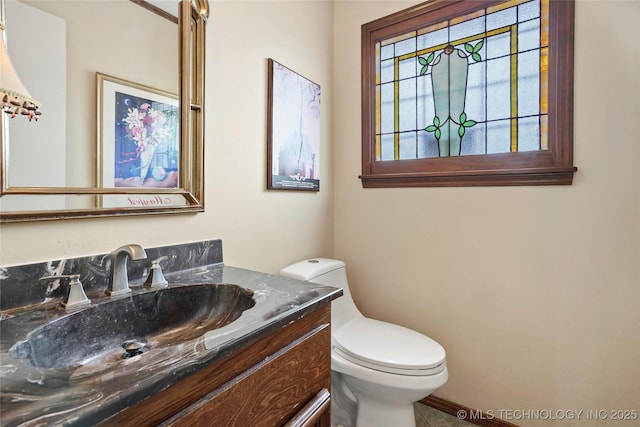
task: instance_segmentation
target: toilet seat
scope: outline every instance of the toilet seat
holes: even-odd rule
[[[339,355],[350,362],[376,370],[389,373],[413,376],[423,376],[434,375],[446,369],[445,358],[445,351],[437,342],[415,331],[398,325],[367,318],[355,318],[333,333],[333,350]]]

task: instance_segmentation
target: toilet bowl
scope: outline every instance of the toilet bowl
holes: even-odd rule
[[[332,343],[331,356],[332,384],[331,397],[332,427],[415,427],[414,403],[444,385],[448,378],[444,349],[437,342],[413,330],[394,324],[368,318],[362,315],[353,302],[348,285],[345,264],[341,261],[323,258],[317,258],[298,262],[281,270],[280,275],[304,281],[343,288],[343,296],[332,302]]]

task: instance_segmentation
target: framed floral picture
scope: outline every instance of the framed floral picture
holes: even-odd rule
[[[296,190],[319,191],[320,177],[320,86],[273,60],[268,58],[269,79],[268,84],[268,134],[267,138],[268,164],[267,188],[277,190]]]
[[[179,103],[177,95],[96,72],[97,86],[98,136],[98,180],[103,188],[137,187],[142,188],[179,188],[180,143],[179,142]]]

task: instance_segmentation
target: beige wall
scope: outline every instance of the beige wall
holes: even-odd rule
[[[412,327],[439,341],[446,348],[451,379],[435,395],[478,409],[551,409],[637,409],[640,413],[640,204],[640,134],[635,123],[640,118],[638,77],[640,70],[637,24],[639,1],[578,1],[576,6],[575,77],[575,164],[580,168],[571,187],[363,189],[357,177],[360,172],[360,25],[417,2],[379,1],[335,2],[334,87],[335,254],[346,261],[354,297],[364,314]],[[521,425],[550,425],[546,422],[511,420]],[[586,422],[585,413],[579,425],[604,425],[603,421]],[[555,425],[578,425],[565,419]]]
[[[207,196],[206,203],[209,216],[202,223],[207,230],[210,226],[223,241],[226,264],[275,273],[288,264],[308,257],[333,255],[334,210],[332,164],[332,132],[333,78],[332,73],[333,3],[325,1],[230,1],[214,1],[207,47],[209,68],[207,86],[207,141]],[[320,85],[321,89],[320,192],[266,191],[266,135],[267,61],[269,57]]]
[[[282,267],[305,257],[333,254],[333,199],[331,170],[332,36],[333,6],[331,2],[279,2],[213,1],[207,36],[206,154],[206,213],[198,214],[59,221],[0,225],[0,265],[12,265],[56,258],[107,252],[124,243],[137,242],[149,246],[216,238],[222,238],[226,264],[275,273]],[[268,56],[321,85],[321,192],[266,191],[266,109]]]
[[[413,327],[441,342],[447,350],[451,379],[436,395],[477,409],[638,409],[640,374],[640,175],[640,136],[635,123],[640,114],[636,76],[640,74],[638,48],[625,41],[637,39],[638,2],[579,1],[576,10],[576,108],[575,163],[580,169],[571,187],[363,189],[357,177],[360,172],[360,25],[417,2],[385,1],[295,1],[214,1],[207,40],[206,212],[202,214],[10,224],[0,226],[1,265],[104,252],[131,241],[150,246],[222,237],[226,264],[275,273],[286,264],[311,255],[335,256],[347,261],[355,299],[366,315]],[[266,57],[271,57],[322,85],[322,180],[320,193],[265,192],[266,157]]]

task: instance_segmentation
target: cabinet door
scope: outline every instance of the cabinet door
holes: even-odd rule
[[[324,324],[311,331],[213,392],[183,411],[164,425],[174,426],[234,426],[271,427],[283,425],[292,418],[323,389],[330,390],[330,329],[328,324]]]

